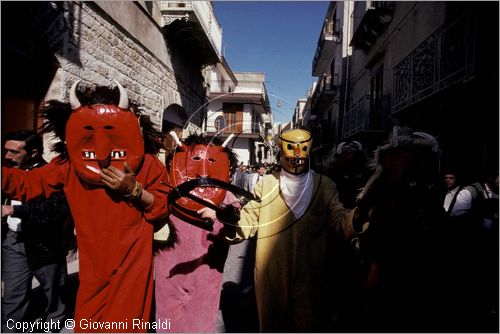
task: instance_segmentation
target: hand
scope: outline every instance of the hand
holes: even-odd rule
[[[354,231],[359,232],[363,231],[367,228],[365,228],[365,224],[370,222],[369,221],[371,216],[371,209],[367,212],[362,206],[358,206],[353,209],[353,227]]]
[[[101,179],[104,185],[122,195],[127,196],[131,195],[133,191],[136,186],[136,182],[135,173],[131,170],[125,161],[124,168],[124,172],[115,167],[111,166],[107,168],[102,169],[101,174]]]
[[[1,216],[2,218],[8,216],[12,215],[14,213],[14,209],[13,206],[9,205],[2,205],[1,208]]]
[[[197,210],[197,214],[199,214],[201,218],[205,219],[210,220],[213,222],[217,219],[215,210],[212,209],[207,207],[204,207],[204,208]]]
[[[217,213],[217,219],[229,225],[236,225],[240,218],[239,210],[233,206],[231,205],[227,205],[227,206],[223,208],[220,212]]]

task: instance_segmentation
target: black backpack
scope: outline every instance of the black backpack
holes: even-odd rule
[[[489,221],[494,224],[498,224],[499,212],[499,198],[490,198],[485,190],[484,186],[481,183],[477,182],[465,188],[471,193],[472,197],[472,206],[471,210],[472,216],[475,220],[483,225]]]

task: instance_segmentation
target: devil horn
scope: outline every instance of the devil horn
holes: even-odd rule
[[[343,146],[347,143],[345,142],[341,142],[338,146],[336,152],[337,154],[341,154],[343,149]]]
[[[80,101],[79,100],[76,95],[76,88],[78,84],[81,80],[76,80],[78,81],[74,82],[70,89],[69,97],[70,101],[70,105],[73,110],[74,110],[80,107],[81,105]]]
[[[363,150],[363,148],[362,144],[358,141],[352,141],[353,144],[357,146],[358,150],[361,151]]]
[[[439,145],[435,137],[425,132],[413,132],[413,135],[417,136],[424,139],[425,140],[430,143],[432,151],[436,153],[439,149]]]
[[[231,133],[221,146],[223,147],[227,147],[226,146],[234,136],[234,135],[235,134]]]
[[[176,133],[173,130],[168,133],[173,137],[173,138],[175,142],[178,146],[182,146],[182,144]]]
[[[119,82],[115,80],[113,80],[117,85],[119,89],[120,93],[120,97],[118,107],[120,107],[122,109],[128,109],[129,105],[129,102],[127,94],[125,90]]]

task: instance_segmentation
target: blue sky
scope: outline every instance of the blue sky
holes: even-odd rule
[[[265,72],[266,86],[276,122],[287,122],[291,120],[297,99],[305,97],[308,89],[316,79],[312,74],[312,63],[328,5],[328,1],[215,1],[215,13],[223,30],[222,39],[223,52],[232,70],[238,72]],[[277,107],[277,99],[282,100],[281,107]]]

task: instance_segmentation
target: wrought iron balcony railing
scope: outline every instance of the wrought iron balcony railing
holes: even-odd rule
[[[313,93],[311,102],[311,106],[314,114],[320,114],[321,112],[329,102],[332,102],[333,97],[336,93],[339,85],[338,75],[336,73],[332,75],[323,74],[323,75],[317,84]]]
[[[451,24],[442,26],[417,47],[394,68],[393,105],[393,113],[397,112],[458,82],[466,80],[472,77],[474,73],[475,53],[476,16],[474,10],[466,13]]]
[[[343,127],[344,131],[344,138],[349,137],[359,132],[363,131],[367,132],[374,131],[385,131],[387,123],[389,111],[389,105],[390,97],[385,95],[377,102],[369,95],[365,95],[356,102],[344,115]]]

